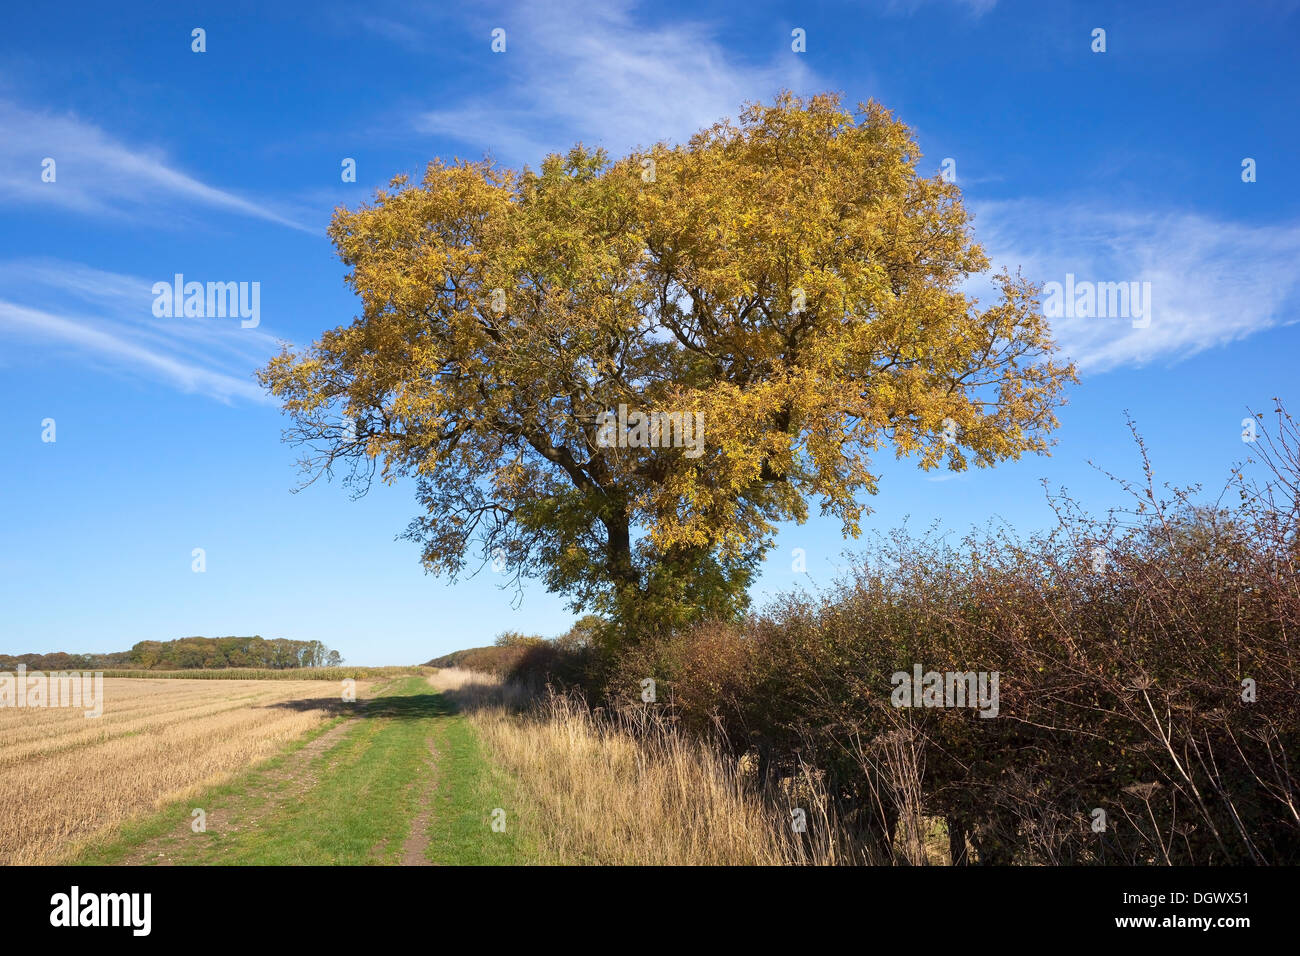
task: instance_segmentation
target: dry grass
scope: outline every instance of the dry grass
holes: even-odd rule
[[[649,708],[594,714],[577,700],[552,695],[522,714],[517,709],[526,702],[520,690],[494,676],[448,668],[429,679],[468,713],[496,762],[518,779],[525,806],[517,810],[537,831],[549,862],[567,864],[696,865],[768,865],[848,862],[834,844],[832,822],[826,818],[815,780],[808,779],[802,793],[760,797],[747,784],[741,769],[717,750],[681,734]],[[795,805],[805,808],[808,832],[799,837],[793,835],[790,810]]]
[[[106,678],[102,717],[87,720],[81,708],[0,708],[0,864],[56,863],[90,838],[135,816],[221,781],[250,764],[272,754],[342,710],[339,695],[326,685],[311,681],[213,681]],[[358,684],[358,698],[365,696],[365,685]]]

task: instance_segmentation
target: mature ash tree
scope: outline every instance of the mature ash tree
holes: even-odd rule
[[[676,625],[700,616],[735,614],[779,521],[804,521],[813,501],[854,536],[877,484],[871,460],[883,451],[958,470],[1045,451],[1071,367],[1053,360],[1054,347],[1033,286],[1018,276],[997,275],[998,301],[981,305],[959,290],[964,278],[990,269],[955,185],[917,172],[920,155],[910,130],[875,102],[847,111],[834,94],[803,99],[784,94],[675,145],[662,144],[617,160],[580,146],[518,172],[484,162],[431,163],[418,186],[401,176],[357,210],[337,209],[330,231],[363,312],[301,352],[283,351],[259,375],[293,421],[286,438],[309,449],[302,463],[317,478],[345,464],[349,483],[414,477],[421,511],[405,534],[421,544],[425,569],[454,577],[489,560],[626,625]],[[695,412],[703,430],[703,454],[681,447],[603,447],[600,418],[622,405],[629,410]]]

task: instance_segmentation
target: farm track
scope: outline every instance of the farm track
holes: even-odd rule
[[[433,864],[428,855],[430,840],[428,831],[433,811],[433,800],[437,785],[436,777],[424,791],[419,811],[413,821],[409,832],[403,844],[401,858],[401,866],[424,866]],[[431,769],[436,768],[438,756],[436,745],[430,740],[429,745]]]
[[[223,783],[194,793],[122,828],[116,838],[91,847],[73,862],[115,865],[428,865],[520,862],[517,835],[493,832],[490,823],[492,808],[509,800],[493,790],[502,780],[491,769],[468,722],[421,676],[393,681],[328,725],[290,743],[285,751]],[[197,824],[194,810],[202,810],[202,827]]]
[[[216,832],[238,833],[240,826],[258,828],[267,819],[284,810],[288,801],[309,791],[319,780],[313,766],[317,758],[331,750],[351,728],[349,720],[345,718],[297,750],[293,752],[276,768],[275,779],[280,785],[280,791],[272,795],[266,785],[256,791],[246,791],[244,796],[253,798],[257,803],[256,812],[236,820],[230,810],[215,810],[205,818],[204,826]],[[174,865],[172,855],[194,831],[191,816],[181,820],[171,830],[143,842],[118,862],[122,865]]]

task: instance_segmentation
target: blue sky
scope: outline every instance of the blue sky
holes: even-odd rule
[[[1151,446],[1159,480],[1217,486],[1244,448],[1240,420],[1276,395],[1292,401],[1300,330],[1300,198],[1297,194],[1300,4],[954,2],[806,3],[546,3],[241,4],[13,6],[0,37],[0,471],[0,652],[119,650],[141,639],[252,633],[323,641],[357,664],[409,663],[489,640],[506,627],[554,635],[573,619],[561,598],[530,585],[518,603],[491,571],[453,586],[422,573],[414,544],[394,540],[415,511],[411,486],[378,487],[361,501],[322,481],[296,495],[295,452],[278,441],[283,419],[251,377],[282,339],[302,346],[357,311],[324,230],[335,205],[359,203],[398,172],[418,173],[430,158],[484,155],[516,167],[579,141],[620,151],[689,133],[781,89],[843,92],[848,102],[877,98],[915,128],[930,172],[950,158],[990,257],[1039,281],[1151,282],[1151,323],[1138,328],[1126,317],[1064,317],[1053,323],[1064,351],[1081,364],[1052,454],[953,477],[887,461],[867,529],[941,522],[956,531],[997,519],[1027,532],[1050,521],[1039,480],[1065,486],[1098,510],[1117,501],[1116,490],[1087,463],[1135,475],[1123,414],[1131,411]],[[260,322],[154,317],[152,285],[179,272],[191,280],[260,282]],[[847,546],[834,523],[785,528],[754,594],[831,581]],[[807,551],[808,575],[791,571],[791,549]],[[340,181],[345,157],[357,160],[357,183]],[[206,30],[206,53],[191,52],[194,27]],[[806,53],[791,51],[793,29],[806,30]],[[206,572],[192,572],[192,549],[205,549]],[[489,48],[496,27],[506,30],[506,52]],[[1106,52],[1092,52],[1094,28],[1106,30]],[[1255,159],[1256,182],[1242,182],[1243,159]],[[43,159],[55,159],[55,181],[42,181]],[[56,441],[42,441],[44,420],[54,419]]]

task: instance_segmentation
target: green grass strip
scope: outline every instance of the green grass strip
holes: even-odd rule
[[[516,810],[518,785],[514,779],[491,763],[469,720],[457,713],[441,721],[435,741],[439,752],[435,810],[430,824],[428,857],[431,862],[450,865],[504,865],[536,863],[539,858],[537,835],[531,832]],[[503,811],[504,830],[493,830],[494,811]]]
[[[364,865],[401,863],[404,844],[422,809],[428,810],[426,860],[444,865],[485,865],[536,862],[537,843],[514,811],[517,782],[490,762],[470,722],[421,677],[411,676],[383,687],[356,716],[333,720],[286,747],[282,753],[201,794],[122,826],[109,841],[85,848],[72,862],[89,866],[133,862],[185,865]],[[306,762],[285,766],[301,750],[342,720],[350,722],[341,739]],[[207,812],[208,830],[195,834],[190,828],[191,810],[197,806]],[[505,832],[492,830],[493,809],[505,811]]]

